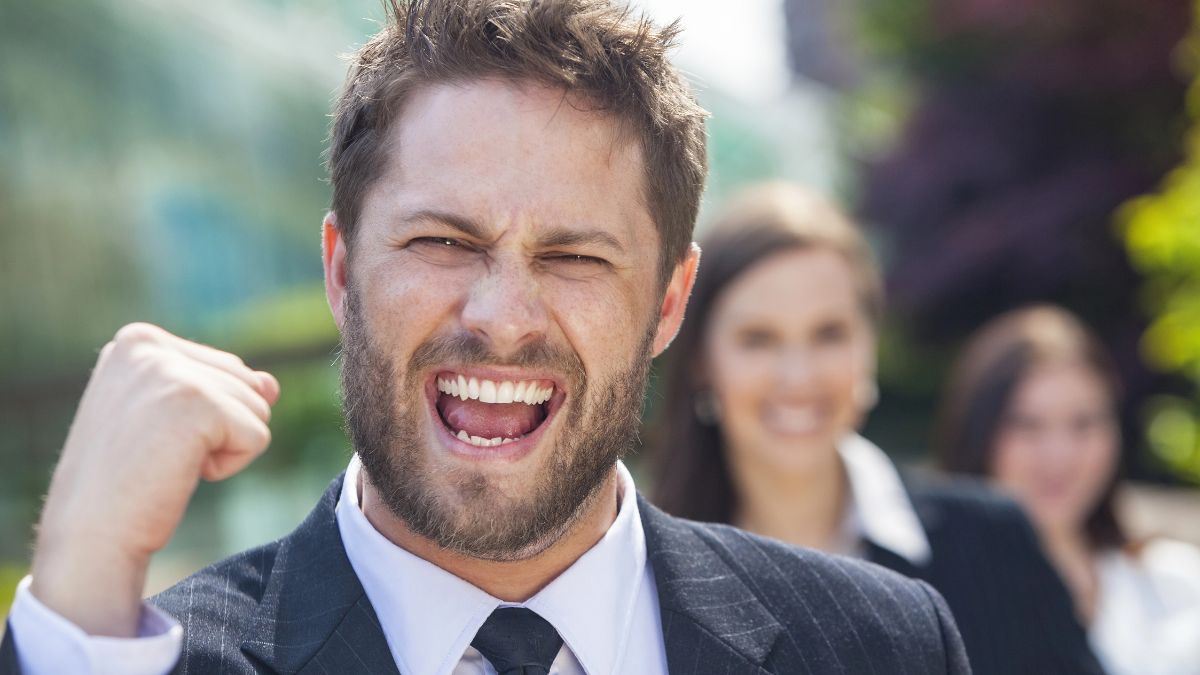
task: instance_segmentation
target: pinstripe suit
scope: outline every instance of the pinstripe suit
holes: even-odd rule
[[[943,599],[928,586],[865,563],[795,549],[730,528],[674,519],[639,499],[649,558],[658,588],[666,650],[672,674],[723,673],[966,673],[970,671],[959,635]],[[339,477],[296,531],[277,542],[236,555],[188,578],[151,601],[179,619],[184,629],[184,649],[176,673],[397,673],[375,613],[345,555],[333,513],[341,483]],[[0,674],[18,672],[9,639],[0,652]]]

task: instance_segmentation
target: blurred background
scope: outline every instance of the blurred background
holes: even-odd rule
[[[1137,534],[1161,532],[1200,543],[1200,85],[1200,36],[1192,0],[741,0],[641,0],[634,3],[662,21],[681,17],[686,30],[676,57],[710,111],[712,174],[704,208],[708,213],[739,186],[772,176],[798,180],[835,196],[866,225],[888,273],[890,304],[880,363],[881,400],[865,433],[906,463],[922,462],[945,369],[968,332],[1004,310],[1037,300],[1061,303],[1089,321],[1118,356],[1128,393],[1123,412],[1126,474],[1136,481],[1122,503]],[[284,391],[272,421],[273,449],[244,474],[222,484],[203,485],[182,528],[152,570],[151,592],[224,555],[289,532],[350,457],[337,403],[336,331],[323,297],[318,233],[328,196],[321,160],[329,107],[346,67],[339,58],[375,31],[381,10],[377,0],[62,0],[50,4],[0,0],[0,399],[0,613],[27,567],[32,529],[54,462],[98,350],[122,324],[139,319],[235,353],[278,376]]]

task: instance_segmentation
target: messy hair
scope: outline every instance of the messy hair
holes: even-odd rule
[[[492,78],[557,87],[599,112],[610,115],[639,142],[644,166],[643,197],[660,237],[659,278],[664,284],[690,244],[707,170],[704,123],[707,113],[697,104],[686,83],[666,57],[680,29],[677,21],[661,28],[625,6],[599,0],[388,0],[384,27],[353,55],[346,82],[335,106],[327,155],[332,192],[332,208],[347,245],[351,245],[365,193],[386,167],[388,129],[414,91],[425,85]]]

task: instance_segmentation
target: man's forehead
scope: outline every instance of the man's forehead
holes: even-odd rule
[[[499,154],[506,150],[520,149],[505,145],[506,141],[519,141],[527,145],[531,139],[552,143],[572,143],[576,152],[575,161],[599,162],[614,165],[643,162],[642,148],[632,123],[614,113],[604,110],[582,94],[530,81],[516,81],[487,78],[419,86],[411,94],[401,113],[387,131],[388,155],[406,162],[420,158],[421,153],[406,153],[403,145],[416,146],[425,151],[432,144],[444,146],[451,142],[464,142],[471,147]],[[434,138],[430,138],[429,131],[441,132]]]
[[[582,223],[619,230],[614,233],[627,247],[654,235],[654,229],[645,198],[645,176],[640,143],[616,117],[575,104],[562,90],[531,83],[484,80],[463,83],[431,85],[415,92],[404,112],[387,132],[387,161],[373,196],[394,215],[429,210],[455,213],[480,220],[510,220],[535,214],[547,224],[559,226]]]

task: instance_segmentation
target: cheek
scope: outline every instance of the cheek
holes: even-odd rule
[[[546,279],[541,282],[541,297],[552,319],[552,331],[561,332],[562,337],[551,335],[550,340],[565,339],[568,347],[577,354],[583,363],[589,377],[626,369],[638,355],[634,351],[640,349],[646,333],[651,327],[652,311],[644,301],[639,304],[640,298],[615,284],[577,282],[555,279]]]
[[[469,287],[470,280],[460,271],[449,273],[444,270],[430,269],[429,265],[390,265],[387,260],[382,260],[373,265],[363,267],[356,279],[362,295],[362,308],[369,330],[376,345],[387,350],[399,358],[406,358],[420,343],[436,334],[439,328],[463,301],[461,290]]]
[[[706,369],[709,374],[709,384],[720,405],[721,411],[721,427],[735,445],[741,445],[737,441],[761,433],[760,409],[764,399],[769,395],[772,387],[772,360],[766,356],[751,354],[732,348],[718,348],[710,351]]]
[[[1036,467],[1036,458],[1034,449],[1023,443],[1013,435],[1001,432],[997,438],[990,468],[990,473],[995,482],[1007,489],[1018,494],[1027,486]]]
[[[820,367],[819,371],[822,377],[823,389],[837,410],[839,418],[846,420],[860,416],[864,402],[863,389],[868,387],[873,377],[873,360],[870,346],[863,344],[851,344],[832,347],[822,354],[818,363]]]
[[[1085,488],[1089,494],[1098,494],[1106,487],[1116,470],[1118,455],[1119,442],[1113,433],[1103,433],[1088,442],[1081,453],[1079,464],[1079,473],[1081,481],[1085,482]]]

